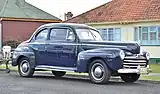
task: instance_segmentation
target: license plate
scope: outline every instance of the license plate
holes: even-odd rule
[[[140,71],[141,74],[147,74],[148,72],[147,68],[141,68]]]

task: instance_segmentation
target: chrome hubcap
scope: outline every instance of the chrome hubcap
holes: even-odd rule
[[[101,63],[97,63],[93,65],[91,69],[91,74],[94,79],[98,81],[101,81],[104,77],[104,69],[103,65],[99,64]]]
[[[102,77],[100,76],[104,73],[103,72],[100,66],[99,66],[95,68],[94,73],[96,77]]]
[[[22,66],[22,69],[25,73],[28,69],[28,64],[26,63],[25,62]]]
[[[22,61],[21,70],[22,73],[24,73],[28,72],[29,68],[29,64],[27,60],[23,60],[25,61]]]

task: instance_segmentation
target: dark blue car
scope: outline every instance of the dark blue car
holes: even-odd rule
[[[107,83],[111,76],[121,76],[122,80],[126,82],[134,82],[138,80],[140,74],[145,73],[149,73],[149,68],[148,64],[149,60],[149,54],[146,52],[141,52],[140,47],[137,43],[133,43],[113,42],[103,41],[103,40],[97,30],[93,28],[86,25],[79,24],[59,23],[55,23],[51,24],[41,25],[33,34],[30,39],[20,44],[15,50],[13,54],[12,66],[18,66],[18,71],[21,77],[31,77],[35,71],[51,70],[54,76],[59,77],[65,75],[66,71],[72,71],[82,73],[88,73],[91,81],[98,84]]]

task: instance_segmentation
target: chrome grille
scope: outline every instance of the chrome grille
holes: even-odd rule
[[[146,67],[147,61],[145,57],[143,56],[137,55],[139,56],[126,56],[123,62],[123,68],[135,69],[139,66],[142,68]]]

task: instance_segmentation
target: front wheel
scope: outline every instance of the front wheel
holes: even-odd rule
[[[97,59],[92,62],[91,63],[89,67],[89,76],[91,81],[96,84],[103,84],[108,82],[110,78],[111,73],[109,69],[103,60]]]
[[[135,73],[131,74],[121,74],[121,79],[126,82],[128,83],[132,83],[138,80],[140,76],[140,74],[135,74],[137,73],[133,74]]]
[[[31,68],[31,65],[28,58],[23,57],[23,59],[22,57],[19,61],[18,70],[20,76],[25,77],[30,77],[34,74],[34,70],[35,69]]]
[[[67,72],[59,71],[52,71],[52,74],[56,77],[61,77],[65,75],[66,73]]]

